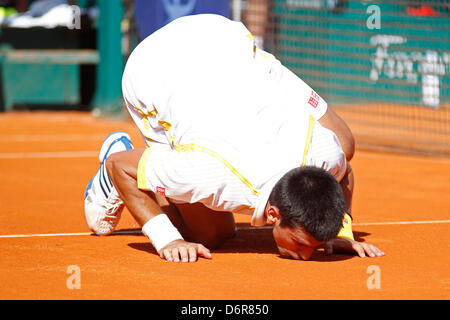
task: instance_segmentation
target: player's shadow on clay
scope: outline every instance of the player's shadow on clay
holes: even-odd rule
[[[272,234],[272,228],[253,228],[247,223],[237,223],[238,232],[234,238],[229,240],[220,248],[211,250],[212,253],[245,253],[268,254],[273,254],[283,259],[287,259],[280,255]],[[355,254],[341,254],[337,253],[330,255],[325,255],[322,249],[317,249],[311,257],[309,261],[329,262],[346,260],[357,256]],[[138,243],[129,243],[128,246],[134,249],[143,251],[157,255],[156,251],[149,242],[140,242]],[[363,232],[354,231],[355,240],[364,242],[363,236],[364,237],[370,234]]]

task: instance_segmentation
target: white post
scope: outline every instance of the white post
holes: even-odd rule
[[[232,19],[235,21],[241,21],[241,20],[242,0],[232,0]]]
[[[427,51],[424,60],[422,64],[422,87],[423,101],[425,105],[435,108],[439,108],[440,98],[440,89],[438,72],[438,56],[437,52],[433,51]]]

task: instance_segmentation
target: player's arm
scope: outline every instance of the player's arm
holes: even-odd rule
[[[328,107],[324,115],[318,120],[321,125],[330,130],[334,132],[338,138],[342,148],[346,156],[347,161],[350,161],[353,157],[355,150],[355,142],[354,137],[350,129],[342,118],[337,114],[332,109]]]
[[[346,209],[346,213],[348,213],[351,217],[352,205],[353,194],[354,186],[354,174],[351,166],[349,162],[347,160],[346,167],[346,171],[344,175],[339,184],[340,184],[343,193]]]
[[[135,149],[125,152],[121,152],[111,155],[107,162],[107,167],[108,173],[121,198],[124,202],[130,212],[142,228],[143,233],[147,235],[158,252],[161,257],[169,261],[178,262],[191,262],[196,261],[198,256],[202,256],[206,258],[211,258],[210,251],[201,244],[188,242],[184,240],[179,230],[183,233],[183,224],[180,216],[175,214],[170,214],[170,218],[160,206],[156,196],[152,191],[142,190],[138,188],[138,168],[139,162],[145,149]]]
[[[352,219],[351,210],[353,193],[354,183],[354,174],[351,165],[347,162],[347,169],[345,174],[340,183],[343,192],[346,209],[346,213],[343,220],[343,226],[336,238],[326,243],[325,248],[325,254],[331,254],[334,252],[338,252],[351,253],[355,252],[362,258],[367,256],[374,257],[383,256],[385,252],[383,252],[375,246],[371,244],[357,241],[354,239],[352,227]]]

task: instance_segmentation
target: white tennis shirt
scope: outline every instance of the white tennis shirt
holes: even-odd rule
[[[322,127],[317,121],[326,111],[327,103],[298,77],[286,68],[273,56],[257,48],[251,34],[242,23],[232,21],[217,15],[205,14],[179,18],[152,34],[139,44],[128,59],[122,80],[123,94],[129,112],[142,134],[148,147],[140,161],[138,171],[138,188],[163,194],[174,201],[191,203],[200,202],[214,210],[252,215],[252,225],[259,226],[265,224],[264,211],[270,192],[277,181],[289,170],[302,165],[315,165],[329,170],[339,181],[345,172],[345,156],[334,133]]]

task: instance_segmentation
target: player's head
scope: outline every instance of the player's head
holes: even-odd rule
[[[341,227],[345,209],[345,203],[341,187],[334,177],[328,172],[321,168],[304,166],[292,170],[285,174],[277,183],[270,194],[266,212],[268,220],[274,224],[273,235],[281,254],[304,260],[309,259],[315,248],[323,243],[336,237]]]

